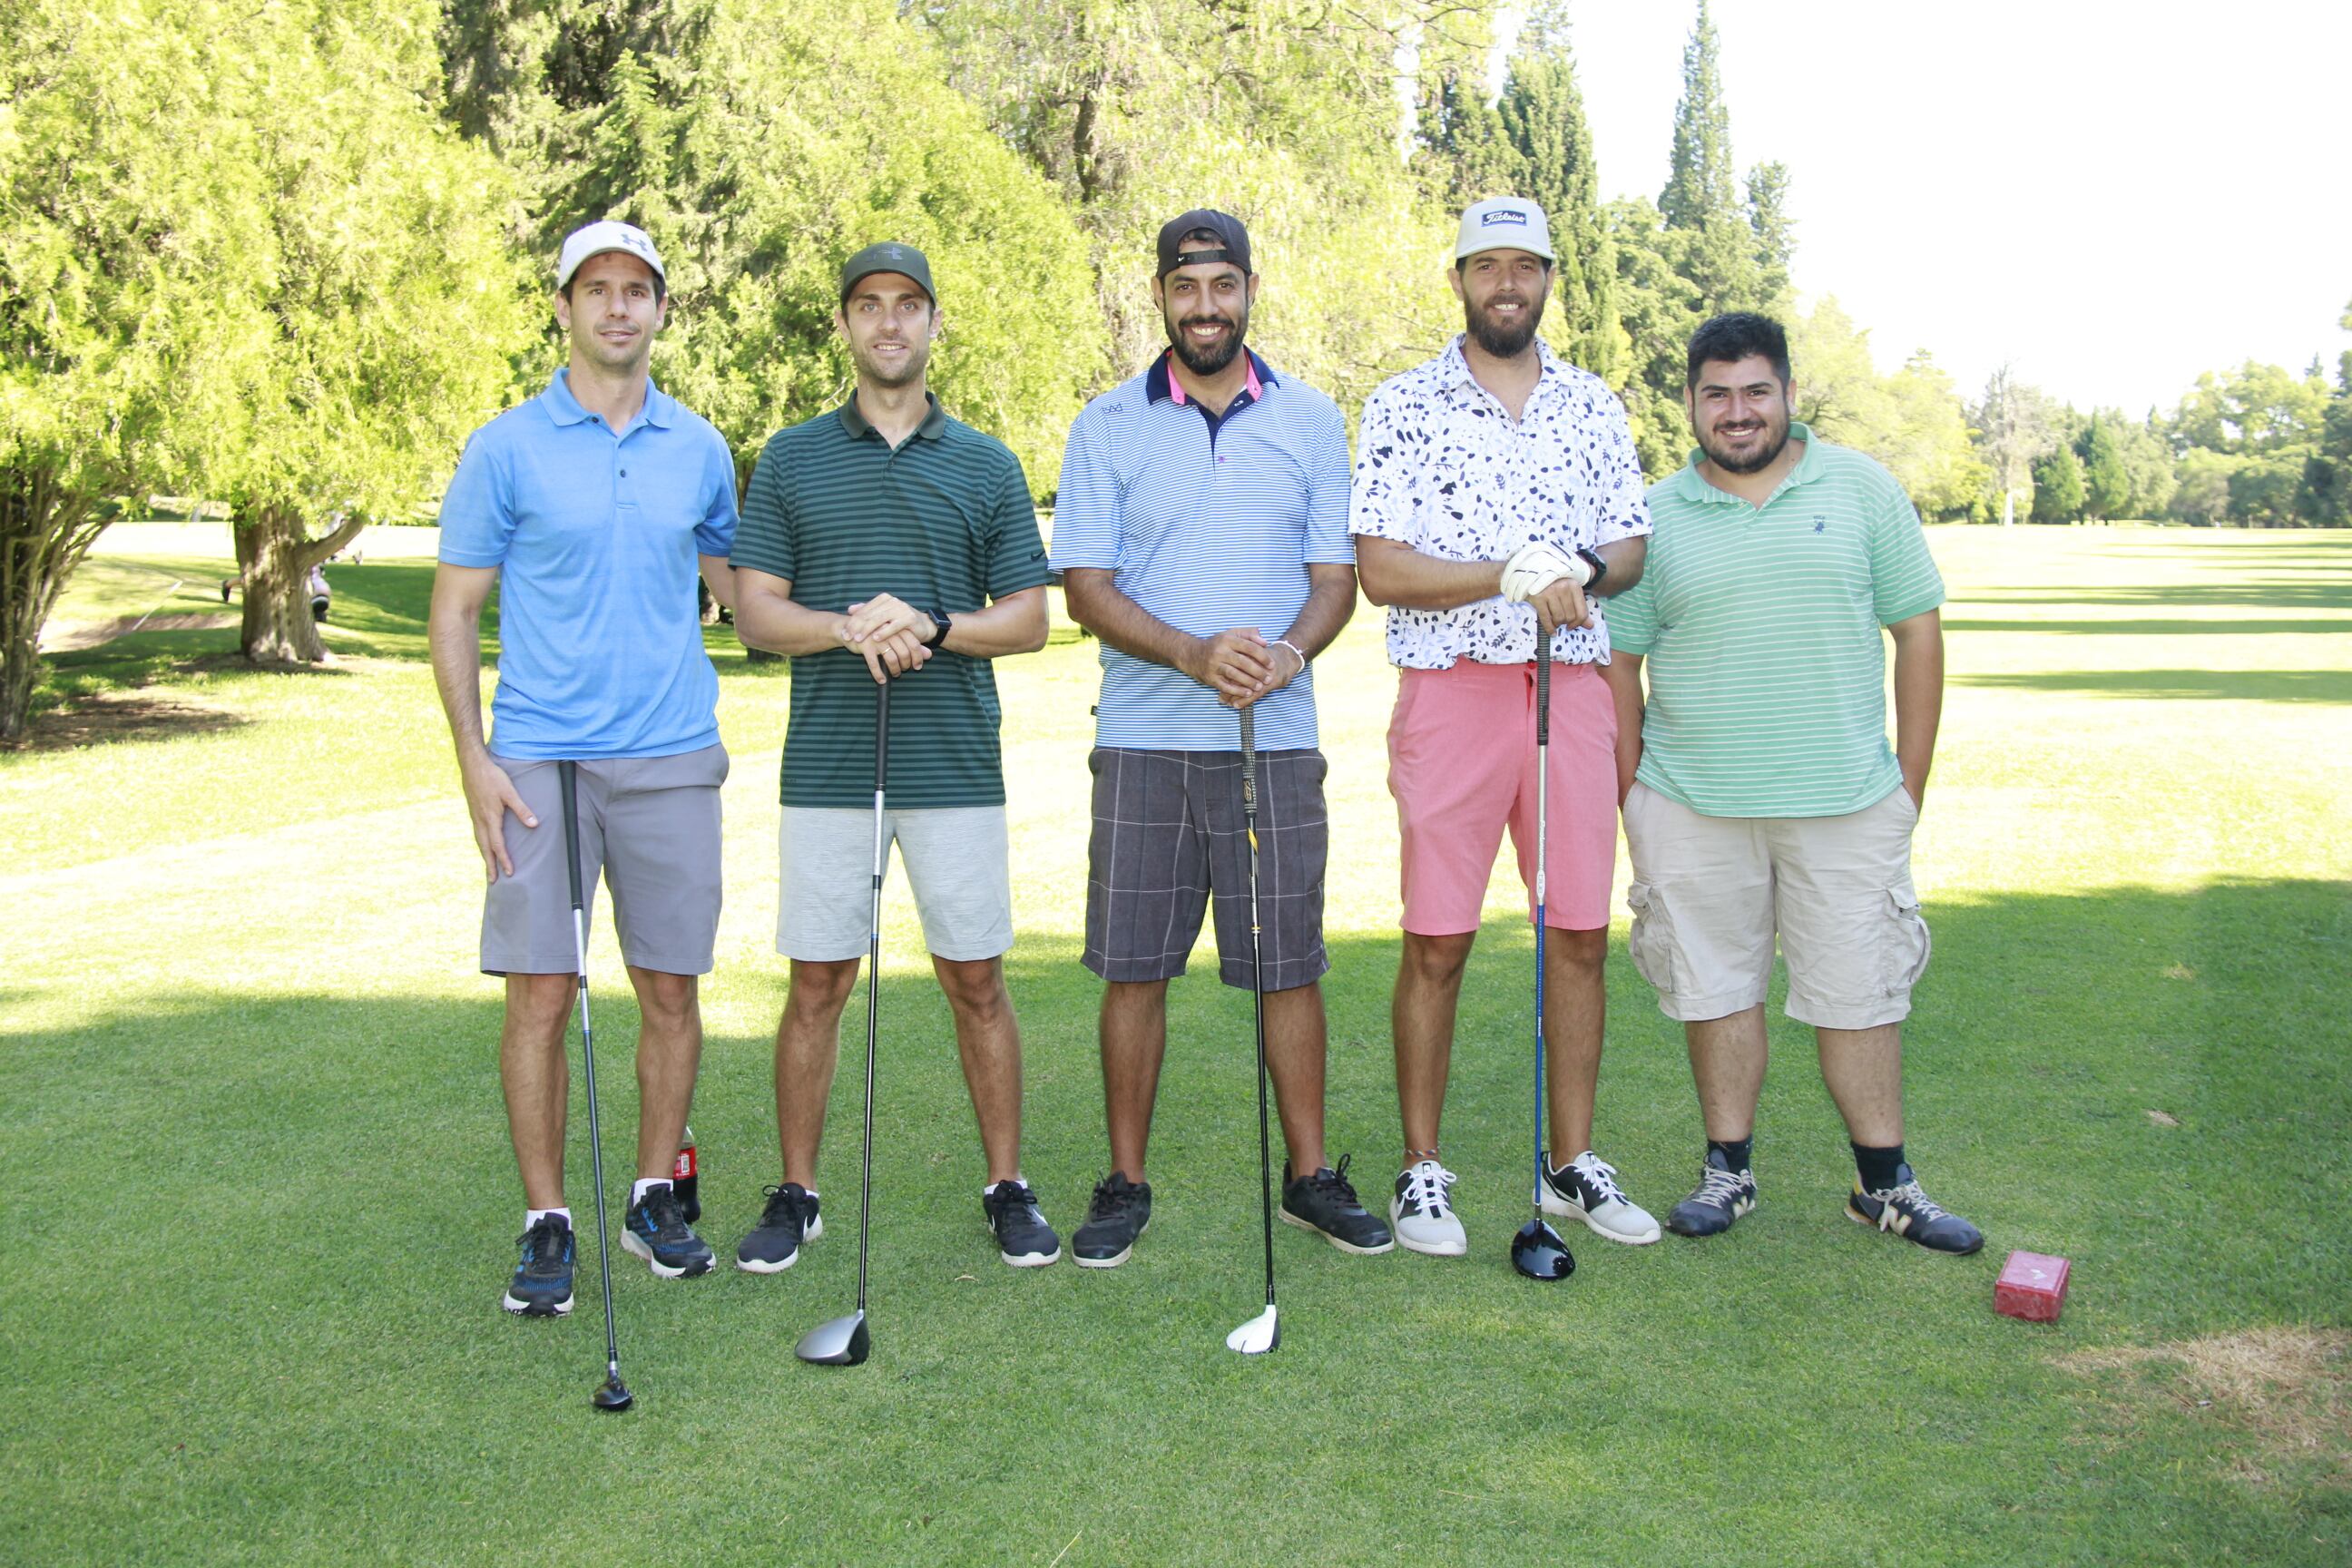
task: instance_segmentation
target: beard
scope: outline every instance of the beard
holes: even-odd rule
[[[1465,300],[1465,321],[1467,332],[1486,353],[1499,359],[1513,359],[1526,352],[1534,341],[1539,328],[1546,303],[1546,296],[1540,294],[1525,301],[1529,308],[1516,324],[1498,321],[1484,308]],[[1515,293],[1507,298],[1526,299]]]
[[[1699,446],[1708,460],[1727,473],[1744,475],[1761,471],[1776,460],[1789,441],[1790,418],[1784,412],[1777,420],[1764,417],[1759,438],[1754,447],[1744,450],[1731,446],[1712,430],[1699,434]]]
[[[1228,368],[1244,349],[1249,316],[1245,308],[1237,318],[1197,313],[1179,321],[1170,320],[1166,322],[1167,338],[1182,365],[1193,374],[1205,377],[1217,375]],[[1185,327],[1213,323],[1222,325],[1229,330],[1212,345],[1204,349],[1193,344],[1184,334]]]

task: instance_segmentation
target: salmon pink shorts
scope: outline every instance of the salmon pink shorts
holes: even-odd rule
[[[1444,670],[1402,669],[1389,735],[1390,787],[1399,807],[1403,930],[1423,936],[1476,931],[1503,833],[1508,827],[1533,919],[1537,810],[1534,665],[1488,665],[1463,659]],[[1550,678],[1549,780],[1545,924],[1555,929],[1594,930],[1609,925],[1617,825],[1614,705],[1606,683],[1591,664],[1555,662]]]

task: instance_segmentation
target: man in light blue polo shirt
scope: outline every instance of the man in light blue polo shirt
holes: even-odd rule
[[[1386,1252],[1393,1244],[1386,1223],[1365,1211],[1339,1166],[1326,1164],[1322,1122],[1326,1030],[1318,979],[1328,967],[1321,931],[1328,833],[1309,662],[1342,629],[1355,601],[1345,420],[1328,396],[1276,373],[1244,345],[1256,282],[1244,226],[1226,214],[1199,208],[1171,220],[1159,234],[1154,291],[1171,348],[1144,373],[1089,403],[1072,426],[1056,505],[1052,564],[1063,573],[1069,613],[1102,641],[1085,963],[1107,982],[1099,1025],[1112,1165],[1071,1246],[1082,1268],[1120,1265],[1150,1219],[1144,1158],[1165,1040],[1165,986],[1184,970],[1206,907],[1213,904],[1223,980],[1244,990],[1254,985],[1236,709],[1252,708],[1259,754],[1259,881],[1267,1059],[1287,1148],[1281,1214],[1350,1253]]]
[[[582,870],[590,900],[600,868],[612,891],[622,948],[643,1017],[636,1058],[642,1103],[635,1181],[622,1241],[664,1279],[707,1273],[713,1253],[690,1229],[669,1180],[691,1098],[701,1043],[697,977],[710,971],[720,899],[719,790],[728,769],[715,719],[716,675],[703,647],[694,585],[698,571],[721,603],[731,602],[728,560],[736,522],[733,458],[715,428],[652,386],[646,367],[667,307],[664,267],[649,237],[633,226],[605,220],[569,236],[559,258],[554,310],[569,339],[569,362],[542,394],[475,432],[445,497],[429,625],[432,658],[487,879],[480,967],[506,981],[499,1070],[527,1205],[520,1258],[501,1303],[510,1312],[548,1317],[570,1311],[574,1247],[562,1185],[569,1072],[563,1042],[577,978],[557,763],[577,763]],[[495,583],[500,594],[495,731],[485,740],[480,702],[480,615]]]

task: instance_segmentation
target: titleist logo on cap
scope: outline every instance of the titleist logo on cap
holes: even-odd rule
[[[1481,227],[1490,227],[1501,225],[1525,227],[1528,223],[1528,216],[1523,212],[1512,209],[1499,209],[1486,212],[1480,215]]]

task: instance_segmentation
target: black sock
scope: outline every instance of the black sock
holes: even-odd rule
[[[1898,1170],[1904,1161],[1904,1144],[1899,1143],[1883,1148],[1874,1148],[1856,1143],[1851,1144],[1863,1186],[1868,1192],[1885,1191],[1896,1185]]]
[[[1706,1148],[1710,1153],[1720,1152],[1729,1171],[1735,1173],[1748,1170],[1751,1164],[1752,1135],[1736,1141],[1709,1139]]]

